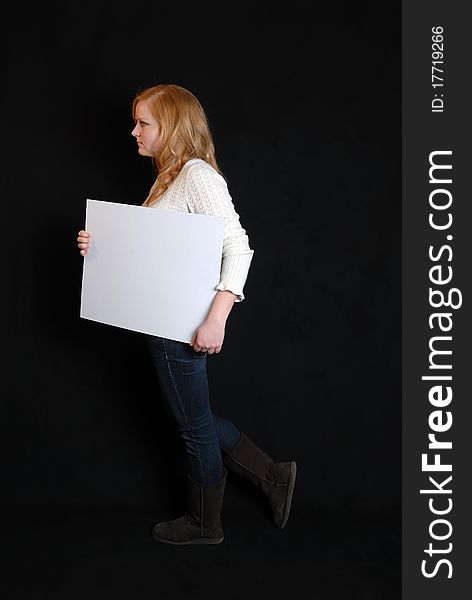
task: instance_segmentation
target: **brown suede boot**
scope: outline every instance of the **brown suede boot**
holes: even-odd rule
[[[289,517],[297,469],[295,461],[276,462],[243,433],[242,432],[240,438],[231,452],[224,458],[223,462],[226,468],[240,475],[251,482],[263,491],[269,502],[272,512],[275,524],[283,530]]]
[[[174,544],[218,544],[223,542],[224,536],[220,518],[220,514],[222,507],[227,472],[223,467],[223,476],[217,483],[208,485],[200,485],[188,475],[187,514],[177,519],[156,524],[152,531],[152,537],[159,541]]]

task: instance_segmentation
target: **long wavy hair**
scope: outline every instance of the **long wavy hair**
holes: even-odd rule
[[[216,161],[214,144],[204,109],[196,97],[189,90],[174,84],[159,84],[138,92],[132,103],[132,117],[136,123],[136,107],[139,101],[145,101],[151,113],[158,122],[160,127],[160,133],[157,153],[152,157],[157,173],[157,177],[151,188],[148,196],[142,206],[148,206],[154,202],[166,191],[177,176],[185,163],[190,159],[197,158],[203,159],[213,167],[217,172],[221,173]]]

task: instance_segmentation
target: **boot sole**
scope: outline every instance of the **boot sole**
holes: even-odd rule
[[[297,472],[297,467],[295,461],[290,461],[290,477],[286,503],[283,520],[279,528],[283,529],[287,522],[290,512],[292,499],[294,488]]]
[[[184,541],[172,541],[161,537],[152,532],[152,536],[155,540],[174,545],[180,545],[203,544],[218,544],[223,542],[224,536],[217,538],[198,538],[194,540]]]

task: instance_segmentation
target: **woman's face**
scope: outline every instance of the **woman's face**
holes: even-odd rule
[[[137,103],[135,110],[135,114],[136,124],[131,133],[137,140],[139,154],[143,156],[156,156],[158,145],[157,143],[159,138],[160,132],[159,124],[149,110],[146,101],[142,100]]]

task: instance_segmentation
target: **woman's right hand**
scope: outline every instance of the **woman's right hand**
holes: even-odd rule
[[[85,230],[81,230],[78,234],[77,243],[78,241],[78,247],[82,256],[86,256],[90,243],[91,234]]]

